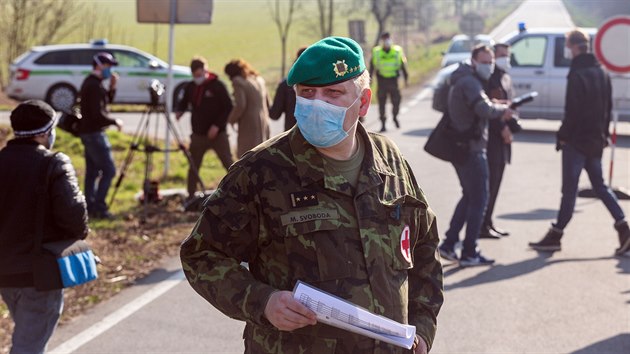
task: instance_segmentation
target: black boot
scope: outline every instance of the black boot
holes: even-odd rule
[[[384,119],[381,119],[382,125],[380,132],[386,132],[386,124]]]
[[[617,230],[620,244],[620,246],[615,252],[616,255],[622,255],[629,251],[630,251],[630,227],[626,221],[622,221],[615,224],[615,229]]]
[[[530,242],[529,245],[532,249],[539,251],[561,251],[561,245],[560,240],[563,235],[563,231],[552,226],[542,240],[538,242]]]
[[[394,125],[395,123],[396,128],[400,128],[400,125],[398,120],[396,116],[394,116],[393,119]]]

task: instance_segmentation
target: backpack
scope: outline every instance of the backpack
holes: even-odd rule
[[[433,109],[439,112],[446,113],[448,106],[448,98],[451,86],[450,75],[443,80],[438,84],[434,90],[432,104]]]

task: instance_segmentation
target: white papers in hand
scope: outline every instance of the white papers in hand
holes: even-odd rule
[[[316,313],[318,321],[332,326],[340,328],[388,343],[411,349],[413,345],[415,337],[415,326],[402,324],[385,317],[371,313],[371,312],[352,303],[327,293],[298,280],[293,292],[293,297],[311,310]]]

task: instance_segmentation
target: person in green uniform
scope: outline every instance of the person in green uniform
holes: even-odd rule
[[[380,132],[386,132],[386,120],[385,107],[388,95],[390,97],[392,105],[392,116],[394,124],[398,129],[400,126],[398,116],[401,100],[400,90],[398,86],[398,79],[402,71],[406,86],[408,82],[408,74],[406,68],[406,59],[402,47],[392,44],[391,38],[389,32],[384,32],[381,36],[381,45],[374,47],[372,51],[372,58],[370,64],[370,78],[376,71],[377,83],[377,95],[379,106],[379,115],[382,125]]]
[[[435,217],[407,162],[393,142],[384,136],[368,132],[358,121],[370,108],[371,90],[361,48],[354,40],[342,37],[328,37],[308,47],[291,68],[286,81],[296,89],[295,126],[246,153],[230,169],[215,191],[204,203],[205,207],[195,227],[182,245],[180,254],[185,274],[190,284],[201,296],[226,315],[246,322],[243,338],[246,353],[409,353],[409,350],[317,322],[313,312],[292,297],[292,290],[297,281],[302,281],[378,314],[416,327],[415,353],[427,353],[433,343],[436,330],[436,318],[443,302],[443,273],[437,248],[438,232]]]

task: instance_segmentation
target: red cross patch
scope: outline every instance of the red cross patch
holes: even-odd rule
[[[411,257],[410,242],[410,229],[408,225],[406,225],[402,232],[401,237],[401,253],[407,262],[411,263],[412,261]]]

